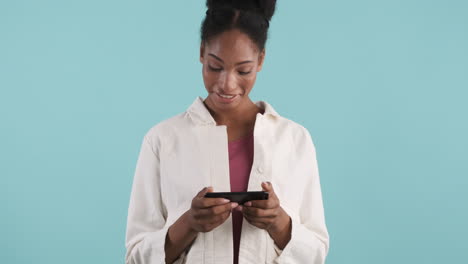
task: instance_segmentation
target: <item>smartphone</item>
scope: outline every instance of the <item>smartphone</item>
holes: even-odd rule
[[[230,200],[231,202],[235,202],[241,205],[248,201],[255,200],[267,200],[269,196],[268,192],[262,191],[252,191],[248,192],[212,192],[206,193],[204,197],[211,198],[224,198]]]

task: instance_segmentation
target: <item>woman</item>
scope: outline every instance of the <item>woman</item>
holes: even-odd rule
[[[324,216],[319,178],[314,146],[308,131],[300,125],[279,115],[270,104],[263,101],[251,102],[249,94],[262,67],[265,55],[265,45],[270,20],[274,12],[276,1],[236,1],[208,0],[206,16],[202,24],[200,54],[204,84],[208,94],[205,100],[199,96],[185,112],[162,122],[151,128],[144,137],[136,168],[129,207],[126,240],[126,264],[175,263],[324,263],[329,247],[329,239]],[[269,200],[250,201],[242,205],[219,198],[204,198],[206,192],[255,191],[269,191]]]

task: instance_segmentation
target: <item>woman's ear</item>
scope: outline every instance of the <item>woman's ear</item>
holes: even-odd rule
[[[201,43],[200,48],[200,61],[203,65],[204,55],[204,51],[205,47],[204,43]]]
[[[264,49],[259,53],[258,62],[257,72],[261,71],[263,64],[265,56],[265,49]]]

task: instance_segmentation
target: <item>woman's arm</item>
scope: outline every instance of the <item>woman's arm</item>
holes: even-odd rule
[[[197,236],[198,232],[195,231],[190,228],[187,217],[188,212],[187,210],[168,230],[167,235],[165,241],[165,252],[166,256],[165,259],[166,263],[172,263],[180,256],[183,251],[187,249]]]
[[[291,238],[289,242],[275,261],[278,263],[301,263],[324,264],[329,248],[329,236],[325,222],[325,218],[323,205],[321,188],[315,148],[309,133],[305,128],[301,128],[296,136],[296,141],[294,145],[296,146],[295,156],[297,173],[303,176],[303,181],[301,185],[304,189],[301,193],[302,200],[299,207],[299,212],[295,213],[291,208],[284,208],[291,218]]]
[[[280,207],[281,213],[282,211],[279,222],[278,220],[277,226],[274,227],[269,229],[268,232],[270,236],[278,247],[280,250],[284,249],[289,242],[291,238],[291,219],[287,213],[281,208]]]
[[[226,221],[226,219],[230,216],[232,208],[236,207],[237,203],[221,198],[205,198],[205,193],[214,191],[212,187],[205,187],[193,198],[190,209],[186,212],[170,227],[166,237],[165,245],[166,263],[171,263],[179,257],[193,241],[199,232],[209,232],[211,231]]]
[[[273,261],[278,264],[297,263],[323,264],[328,253],[329,245],[329,235],[326,227],[318,169],[314,145],[307,130],[303,128],[296,137],[294,160],[296,178],[300,180],[297,184],[299,187],[297,191],[301,198],[298,205],[299,210],[294,211],[289,208],[281,206],[279,199],[276,194],[271,183],[263,182],[262,189],[270,194],[268,200],[259,200],[247,202],[243,205],[238,206],[238,210],[242,211],[245,219],[252,225],[267,231],[274,242],[274,250],[277,255]]]
[[[266,230],[274,241],[276,245],[279,249],[283,249],[289,242],[291,238],[291,218],[283,209],[280,205],[280,202],[270,182],[263,182],[261,186],[263,190],[269,193],[269,198],[266,200],[259,200],[246,202],[243,206],[239,206],[237,210],[240,210],[243,214],[246,220],[251,224],[259,228]]]
[[[214,190],[210,187],[206,187],[198,193],[192,201],[191,208],[172,224],[167,222],[167,209],[162,200],[160,181],[160,159],[158,149],[160,143],[158,139],[145,136],[142,143],[133,181],[127,220],[126,245],[126,264],[144,264],[169,262],[182,263],[184,259],[184,252],[194,240],[199,232],[208,232],[220,225],[228,218],[232,209],[238,205],[222,198],[203,198],[206,193]]]
[[[167,211],[162,200],[160,182],[160,162],[158,150],[158,141],[146,135],[143,139],[134,175],[128,212],[126,235],[126,264],[139,264],[164,263],[165,259],[164,246],[166,235],[169,227],[166,220],[167,216]]]

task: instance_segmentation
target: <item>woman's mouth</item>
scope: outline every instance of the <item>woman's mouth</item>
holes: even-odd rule
[[[230,103],[236,99],[238,95],[228,95],[224,94],[216,93],[218,100],[223,103]]]

